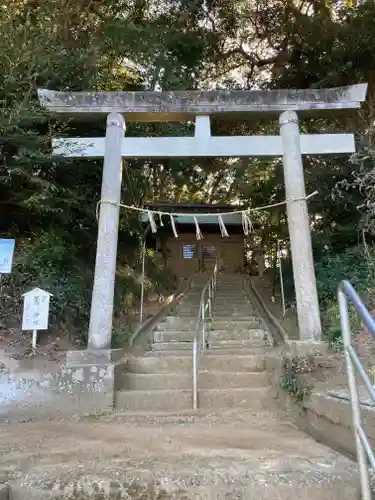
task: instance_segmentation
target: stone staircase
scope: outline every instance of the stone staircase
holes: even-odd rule
[[[256,411],[266,405],[268,380],[265,368],[264,353],[271,340],[261,324],[260,320],[245,291],[243,284],[243,277],[239,275],[219,275],[213,311],[213,325],[208,337],[209,347],[199,360],[199,405],[200,409],[241,408],[251,408]],[[177,310],[160,323],[154,333],[154,339],[151,350],[140,356],[136,356],[128,360],[122,383],[122,389],[116,392],[116,409],[132,412],[178,412],[191,410],[193,405],[192,382],[192,352],[201,292],[208,279],[205,275],[192,278],[190,289],[178,306]]]
[[[0,477],[0,500],[57,500],[79,498],[121,498],[141,498],[237,500],[264,500],[350,500],[360,498],[358,487],[358,469],[354,463],[307,436],[274,407],[272,400],[267,395],[268,380],[265,370],[265,356],[270,339],[246,294],[240,276],[219,276],[213,325],[209,338],[209,347],[200,360],[199,387],[199,412],[192,412],[192,341],[195,331],[200,295],[206,279],[196,278],[177,311],[162,322],[154,333],[154,340],[149,352],[129,359],[127,369],[123,374],[122,387],[116,394],[118,411],[107,414],[70,421],[60,418],[3,425],[0,434],[3,452],[0,457],[3,473]],[[336,438],[343,440],[343,426],[339,427]],[[9,485],[1,486],[2,477]],[[111,487],[114,494],[106,494]],[[159,486],[168,492],[161,493]],[[327,430],[333,434],[332,426]]]

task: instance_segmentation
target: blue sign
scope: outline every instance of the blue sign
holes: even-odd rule
[[[0,239],[0,274],[8,274],[11,272],[15,245],[15,239]]]

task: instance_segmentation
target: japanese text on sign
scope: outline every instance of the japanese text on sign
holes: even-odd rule
[[[24,330],[44,330],[48,329],[49,304],[50,300],[50,294],[40,289],[37,289],[24,295],[24,306],[22,328]]]

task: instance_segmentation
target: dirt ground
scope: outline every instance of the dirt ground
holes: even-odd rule
[[[355,464],[308,437],[277,413],[253,414],[249,412],[228,411],[224,413],[194,415],[148,416],[132,416],[121,414],[72,421],[40,421],[0,424],[0,481],[10,482],[13,489],[12,500],[55,498],[136,498],[140,499],[185,498],[210,499],[296,499],[322,500],[335,498],[342,500],[356,498],[357,471]],[[132,493],[128,486],[122,488],[122,496],[109,496],[110,482],[118,484],[151,484],[149,494]],[[85,484],[85,496],[78,496],[70,491],[75,481]],[[103,496],[89,496],[93,483],[99,484],[107,494]],[[161,487],[169,492],[167,496],[158,496],[157,492]]]

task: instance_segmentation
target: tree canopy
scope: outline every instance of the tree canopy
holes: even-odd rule
[[[19,239],[17,263],[11,282],[17,289],[37,280],[59,294],[55,317],[72,315],[84,324],[87,320],[97,228],[95,212],[101,186],[102,161],[56,158],[51,155],[51,137],[64,135],[91,137],[105,135],[103,122],[78,123],[62,122],[39,107],[36,92],[38,86],[55,90],[136,90],[317,88],[369,82],[368,102],[362,111],[347,118],[329,122],[320,119],[302,122],[304,131],[355,131],[359,139],[359,159],[354,163],[347,157],[304,159],[307,192],[320,191],[309,204],[313,225],[314,250],[318,264],[330,254],[335,256],[351,250],[364,234],[371,243],[375,225],[372,137],[375,78],[375,3],[371,0],[103,0],[10,0],[1,6],[0,73],[0,157],[1,233]],[[196,202],[235,202],[255,206],[283,200],[285,195],[280,160],[262,161],[250,158],[230,162],[222,159],[129,161],[124,164],[123,201],[127,204],[141,205],[153,201]],[[137,268],[140,226],[136,215],[121,212],[119,264]],[[284,208],[263,217],[263,243],[273,249],[277,238],[288,241]],[[127,131],[132,135],[186,135],[191,133],[191,124],[132,124]],[[276,124],[253,124],[237,122],[230,125],[212,124],[216,134],[274,134]],[[120,302],[130,285],[127,280],[119,290]]]

